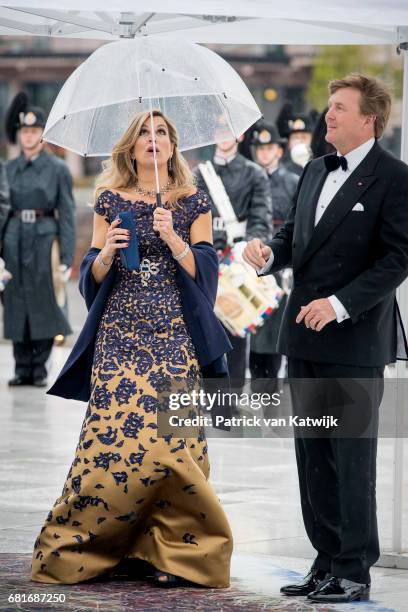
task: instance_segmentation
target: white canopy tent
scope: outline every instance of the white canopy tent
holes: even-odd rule
[[[100,0],[5,0],[0,8],[0,34],[21,34],[106,39],[129,37],[146,34],[155,35],[176,33],[186,39],[201,43],[264,44],[397,44],[400,40],[401,28],[408,27],[408,6],[405,0],[351,0],[344,0],[329,3],[324,0],[287,0],[283,3],[272,0],[200,0],[193,3],[189,0],[174,0],[171,4],[164,0],[110,0],[101,11]]]
[[[101,0],[3,0],[0,7],[0,35],[20,35],[99,39],[106,40],[147,35],[155,36],[172,35],[199,43],[260,44],[345,45],[349,44],[394,45],[404,54],[404,76],[401,159],[408,161],[408,0],[338,0],[330,3],[324,0],[239,0],[174,0],[171,4],[166,0],[109,0],[101,10]],[[394,553],[391,563],[401,567],[408,567],[408,558],[403,555],[402,531],[403,501],[403,438],[395,439],[394,458],[392,545]],[[399,301],[405,324],[408,325],[408,283],[399,288]],[[397,400],[400,405],[408,406],[408,398],[404,393],[405,385],[397,383]],[[397,366],[397,378],[407,378],[408,372],[404,362],[399,362]],[[396,425],[396,432],[404,430],[400,421]]]

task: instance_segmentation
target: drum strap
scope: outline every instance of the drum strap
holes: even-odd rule
[[[218,218],[214,218],[214,230],[224,229],[226,231],[228,244],[232,245],[236,242],[244,239],[246,228],[246,221],[238,221],[236,214],[221,179],[215,170],[211,161],[207,161],[198,165],[199,169],[207,187],[210,196],[222,220],[222,228]]]

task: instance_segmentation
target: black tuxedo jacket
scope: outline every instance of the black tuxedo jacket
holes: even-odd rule
[[[293,266],[294,278],[293,289],[286,307],[278,340],[278,352],[299,359],[337,364],[380,367],[395,360],[408,358],[408,347],[395,295],[396,289],[408,275],[408,166],[385,151],[376,143],[336,194],[316,226],[314,227],[316,205],[327,174],[323,157],[311,161],[305,168],[299,182],[293,205],[284,225],[270,243],[274,254],[274,262],[268,274],[288,266]],[[315,299],[327,297],[333,294],[340,300],[351,317],[343,322],[332,321],[320,333],[306,328],[304,322],[297,324],[295,320],[302,306]],[[364,207],[363,211],[352,211],[357,202]]]

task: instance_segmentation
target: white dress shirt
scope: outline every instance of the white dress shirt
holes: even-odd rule
[[[375,138],[370,139],[344,156],[347,161],[348,167],[346,171],[340,167],[336,170],[329,172],[321,191],[316,208],[314,227],[319,222],[325,211],[329,206],[337,192],[370,151],[375,142]],[[331,294],[328,298],[336,314],[337,323],[340,323],[350,317],[340,300]],[[258,270],[258,274],[265,274],[272,265],[274,257],[273,252],[264,266]],[[337,155],[342,155],[337,151]]]

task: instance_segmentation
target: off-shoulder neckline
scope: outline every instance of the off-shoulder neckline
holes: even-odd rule
[[[105,189],[100,195],[107,193],[111,194],[111,195],[115,196],[124,202],[127,202],[131,204],[143,203],[150,207],[154,207],[156,203],[147,202],[144,200],[139,199],[133,200],[129,198],[125,198],[120,194],[109,189]],[[195,197],[200,194],[200,190],[198,188],[197,191],[193,194],[189,196],[185,196],[181,201],[185,201]]]

